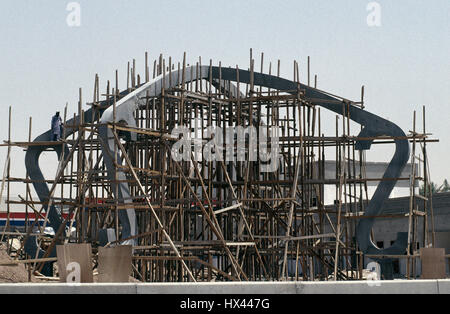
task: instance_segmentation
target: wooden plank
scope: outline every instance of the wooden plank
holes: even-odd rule
[[[214,213],[215,215],[226,212],[227,211],[238,208],[243,205],[241,204],[243,203],[240,203],[233,205],[229,207],[214,211]]]
[[[254,236],[255,238],[262,239],[277,239],[294,241],[301,240],[315,239],[318,238],[335,237],[335,233],[328,233],[326,234],[321,234],[305,236],[294,237],[292,236],[287,237],[285,236]]]
[[[107,248],[103,247],[99,247],[98,256],[98,264],[99,262],[98,271],[98,282],[105,282],[122,283],[129,282],[129,277],[132,271],[132,248],[131,244],[126,246],[119,246]]]
[[[67,244],[65,245],[57,245],[56,247],[58,262],[58,266],[60,281],[66,283],[93,283],[93,277],[91,255],[91,244]]]
[[[30,264],[44,262],[53,262],[57,261],[57,258],[43,258],[39,259],[35,259],[19,260],[15,260],[3,263],[0,263],[0,266],[17,266],[21,264]]]
[[[255,246],[255,243],[253,242],[226,242],[226,245],[229,246]]]
[[[445,248],[421,248],[420,253],[422,265],[422,274],[421,279],[445,279],[446,277],[445,252]]]
[[[51,141],[31,142],[12,142],[4,141],[5,144],[0,144],[0,146],[16,146],[20,147],[37,146],[54,146],[61,145],[65,144],[65,141],[60,140],[58,141]]]

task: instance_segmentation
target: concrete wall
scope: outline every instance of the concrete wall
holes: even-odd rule
[[[401,294],[450,294],[450,280],[417,280],[411,281],[397,280],[391,281],[327,282],[268,282],[218,283],[183,283],[119,284],[80,284],[76,285],[62,284],[0,284],[0,294],[106,294],[223,294],[246,294],[250,295],[269,294]]]
[[[385,248],[390,247],[392,242],[396,240],[397,236],[397,232],[408,232],[408,218],[402,218],[400,219],[378,219],[375,223],[373,229],[375,243],[382,242]],[[450,215],[448,214],[438,213],[440,214],[435,215],[436,248],[443,248],[446,250],[446,254],[450,254]],[[419,218],[418,242],[417,244],[419,249],[424,247],[423,238],[423,230],[421,227],[423,224],[423,218]],[[399,259],[400,275],[406,275],[406,259]],[[416,259],[416,273],[419,277],[421,273],[421,266],[420,259]],[[449,273],[449,261],[447,258],[446,263],[447,273]],[[429,222],[429,230],[431,230],[431,222]],[[366,265],[371,259],[366,259]],[[431,238],[431,233],[429,235]]]

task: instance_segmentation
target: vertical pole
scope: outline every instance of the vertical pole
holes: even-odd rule
[[[308,56],[307,61],[307,76],[308,86],[310,86],[310,56]]]
[[[116,240],[120,239],[119,238],[119,214],[118,210],[119,200],[119,193],[118,172],[117,174],[118,156],[117,146],[118,145],[114,144],[114,188],[115,190],[114,195],[115,217],[114,215],[115,220],[115,224]],[[113,124],[112,129],[115,134],[116,131],[116,121],[117,117],[116,100],[116,94],[114,91],[113,100]]]
[[[409,279],[411,274],[411,260],[410,255],[414,253],[412,243],[412,229],[413,225],[412,223],[413,219],[413,215],[415,203],[415,195],[416,173],[415,161],[416,155],[416,111],[414,111],[413,116],[413,130],[412,134],[413,138],[411,161],[410,187],[409,213],[408,218],[408,243],[407,247],[406,268],[406,278]],[[424,184],[424,192],[427,190]]]
[[[5,185],[6,179],[7,181],[7,198],[6,202],[7,212],[7,220],[5,225],[4,232],[8,232],[7,231],[9,227],[10,211],[9,196],[10,190],[9,192],[10,185],[9,187],[10,169],[10,162],[11,142],[11,106],[9,106],[9,110],[8,131],[8,145],[7,156],[5,162],[5,167],[4,169],[2,183],[0,191],[0,204],[3,198],[3,193]],[[5,235],[3,232],[0,242],[4,242],[3,241]]]
[[[29,205],[28,201],[29,201],[30,188],[28,180],[29,180],[29,175],[27,171],[26,176],[26,181],[27,179],[26,188],[26,195],[25,199],[26,201],[25,212],[26,210],[25,219],[25,230],[29,229],[28,228],[29,221],[28,212]],[[32,117],[29,117],[29,127],[28,138],[28,142],[31,142],[32,134]]]
[[[148,58],[148,52],[145,52],[145,82],[149,82],[149,73]]]

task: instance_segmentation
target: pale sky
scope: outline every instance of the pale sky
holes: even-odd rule
[[[153,1],[141,0],[79,0],[81,11],[81,26],[69,27],[66,22],[68,1],[58,0],[1,0],[0,5],[0,129],[1,140],[7,140],[7,122],[8,106],[13,105],[13,141],[27,140],[29,116],[33,116],[33,138],[48,130],[51,117],[55,111],[63,111],[65,103],[69,102],[69,117],[75,112],[79,86],[83,88],[84,102],[91,101],[95,73],[99,73],[102,92],[108,79],[114,81],[114,70],[119,68],[120,88],[125,86],[126,62],[135,58],[140,74],[144,69],[144,52],[148,51],[152,61],[162,53],[179,61],[186,50],[189,62],[194,63],[201,55],[204,63],[222,61],[223,66],[248,68],[249,48],[253,49],[259,67],[259,54],[264,51],[267,71],[269,61],[281,60],[283,77],[292,78],[292,61],[300,61],[302,83],[306,80],[306,58],[311,55],[312,74],[318,74],[319,88],[355,100],[359,100],[361,86],[365,85],[367,110],[395,122],[406,132],[411,130],[413,111],[418,110],[420,119],[423,104],[427,109],[427,129],[440,143],[430,144],[428,149],[432,180],[439,183],[450,176],[448,161],[450,142],[450,0],[378,0],[381,7],[381,27],[369,27],[367,23],[367,0],[312,1],[220,0]],[[13,158],[13,173],[23,176],[23,152],[16,149]],[[389,161],[391,157],[380,151],[369,155],[372,161]],[[0,147],[0,168],[2,172],[7,149]]]

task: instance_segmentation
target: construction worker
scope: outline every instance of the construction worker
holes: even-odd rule
[[[62,121],[61,117],[59,112],[56,112],[55,116],[52,117],[51,126],[51,131],[52,141],[57,141],[61,139]]]

